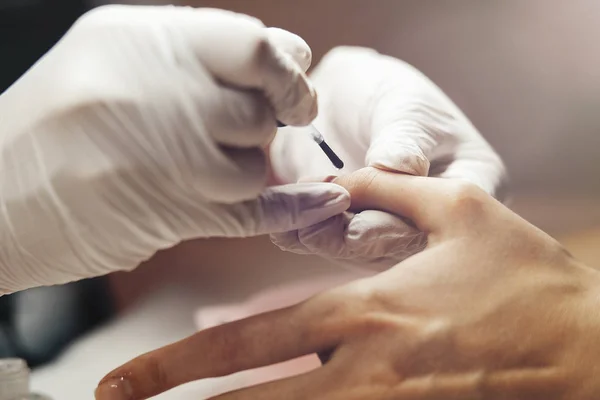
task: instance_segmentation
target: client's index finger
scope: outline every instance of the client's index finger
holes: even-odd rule
[[[101,382],[96,392],[96,400],[115,399],[114,392],[115,386],[121,385],[130,400],[146,399],[188,382],[201,379],[229,375],[236,372],[274,364],[309,354],[325,350],[336,345],[339,338],[335,337],[335,332],[320,328],[322,322],[308,306],[300,305],[271,312],[230,323],[199,332],[183,340],[140,356],[109,373]],[[112,397],[102,397],[108,392]]]
[[[444,225],[446,195],[448,183],[438,178],[418,177],[394,172],[390,172],[368,167],[359,170],[353,173],[339,177],[333,182],[347,189],[351,196],[351,211],[359,212],[365,210],[376,210],[388,212],[396,215],[408,218],[413,221],[418,229],[425,232],[434,232]]]

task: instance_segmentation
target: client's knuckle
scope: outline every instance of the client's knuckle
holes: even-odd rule
[[[344,286],[329,290],[316,296],[311,300],[318,311],[319,319],[323,321],[346,321],[357,313],[363,308],[362,297],[357,290],[352,290],[350,286]]]
[[[450,183],[447,193],[447,201],[446,206],[448,211],[452,216],[461,218],[466,217],[470,217],[475,215],[479,215],[482,211],[485,203],[489,197],[485,192],[476,185],[468,182],[458,181]]]
[[[333,326],[337,327],[346,335],[359,336],[375,334],[381,332],[388,331],[397,327],[397,321],[390,317],[389,309],[389,305],[382,294],[363,281],[359,282],[332,290],[321,296],[321,300],[324,305],[323,311],[328,310],[322,316],[322,320],[331,322]]]

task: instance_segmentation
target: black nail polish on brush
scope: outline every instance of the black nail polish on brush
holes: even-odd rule
[[[315,126],[311,124],[310,126],[311,130],[311,136],[313,139],[319,146],[331,162],[337,169],[341,169],[344,167],[344,163],[325,141],[321,133],[317,130]],[[286,125],[277,120],[277,127],[285,127]]]

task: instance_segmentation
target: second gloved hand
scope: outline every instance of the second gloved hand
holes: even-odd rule
[[[349,193],[334,184],[290,185],[266,189],[267,161],[262,149],[276,133],[276,119],[290,125],[307,125],[316,115],[316,96],[304,73],[310,62],[310,49],[299,37],[280,30],[267,30],[259,21],[247,16],[217,10],[170,7],[107,6],[84,16],[54,48],[0,98],[0,294],[39,285],[54,284],[134,267],[158,251],[186,239],[202,237],[241,237],[303,228],[341,212],[349,206]]]
[[[328,173],[341,174],[352,172],[367,166],[398,173],[459,179],[475,184],[490,194],[502,198],[506,174],[502,161],[460,109],[432,82],[415,68],[399,60],[365,48],[341,47],[333,50],[324,57],[311,76],[319,95],[320,112],[315,124],[327,141],[346,163],[344,170],[337,171],[311,140],[305,128],[283,128],[270,146],[271,163],[279,182],[295,182],[301,179],[313,180]],[[367,210],[356,214],[345,213],[310,227],[279,234],[272,235],[272,241],[284,250],[305,254],[315,254],[372,270],[383,270],[424,248],[426,244],[425,236],[401,218],[379,210]]]

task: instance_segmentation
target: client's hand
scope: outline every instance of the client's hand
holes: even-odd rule
[[[225,375],[313,353],[329,354],[328,361],[323,367],[302,375],[233,392],[216,397],[221,400],[254,399],[395,399],[512,399],[557,399],[582,400],[600,397],[600,340],[600,273],[577,262],[555,241],[473,186],[442,179],[405,176],[366,169],[360,171],[338,182],[351,191],[354,209],[380,209],[410,218],[420,230],[429,234],[427,249],[382,274],[329,291],[299,305],[206,330],[182,341],[142,356],[110,373],[97,391],[97,399],[144,399],[189,381]]]

